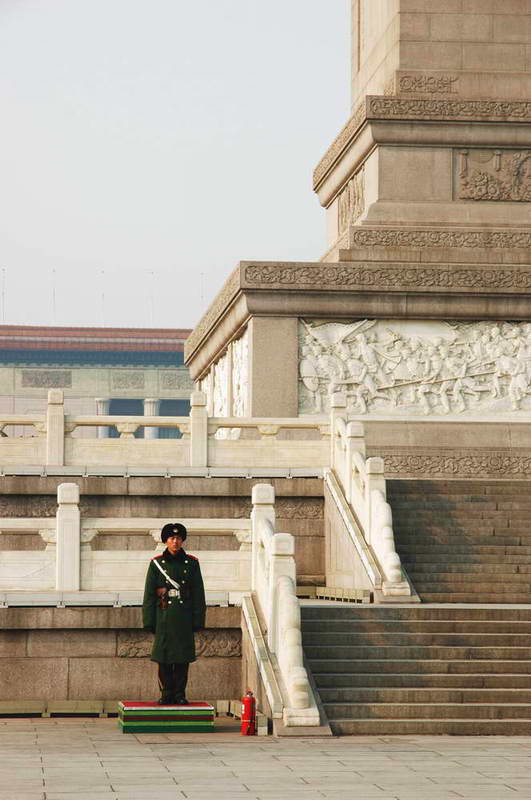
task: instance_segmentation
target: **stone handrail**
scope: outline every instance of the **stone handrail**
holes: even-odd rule
[[[395,547],[391,508],[386,499],[386,483],[384,475],[384,463],[382,458],[365,458],[365,444],[363,423],[357,422],[348,422],[346,418],[346,397],[339,391],[332,396],[331,447],[331,467],[338,480],[346,501],[350,506],[366,541],[372,549],[383,577],[382,589],[383,595],[396,596],[411,596],[411,587],[404,575],[400,559]]]
[[[151,468],[162,467],[173,470],[251,468],[302,469],[327,467],[329,422],[326,418],[269,418],[209,417],[205,394],[194,391],[191,396],[191,409],[189,417],[89,415],[65,415],[63,391],[55,389],[49,391],[47,413],[43,415],[5,415],[0,418],[0,469],[14,467],[51,468],[74,467]],[[172,428],[181,432],[182,438],[166,439],[152,438],[136,439],[135,434],[139,428]],[[11,435],[13,426],[34,426],[37,436],[26,437]],[[119,432],[118,438],[95,437],[95,431],[106,433],[111,426]],[[230,430],[228,438],[216,438],[216,432]],[[297,435],[291,436],[283,432],[294,430]],[[83,430],[92,432],[91,436],[82,434]],[[239,435],[251,431],[250,436]]]
[[[135,591],[141,594],[146,569],[149,558],[164,547],[160,539],[160,529],[167,519],[151,518],[109,518],[81,517],[79,507],[79,489],[76,483],[59,484],[57,513],[55,518],[1,518],[0,523],[0,591],[67,592],[93,591],[100,592]],[[244,592],[250,592],[251,532],[251,519],[211,519],[191,518],[182,520],[191,535],[233,535],[239,544],[239,549],[199,551],[207,591],[224,593],[230,602],[240,602]],[[93,550],[91,544],[98,534],[112,535],[143,533],[153,541],[150,549],[134,550]],[[2,551],[2,534],[19,535],[38,534],[45,544],[44,550],[10,549]]]
[[[285,697],[283,715],[286,726],[319,726],[320,719],[303,661],[300,608],[296,592],[296,573],[293,535],[275,532],[274,488],[269,484],[257,484],[252,491],[253,510],[251,515],[252,529],[252,553],[251,584],[267,629],[267,647],[276,658]]]

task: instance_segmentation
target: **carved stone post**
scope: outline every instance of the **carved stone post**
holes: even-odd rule
[[[378,457],[372,457],[366,460],[367,477],[366,494],[365,493],[369,525],[368,524],[369,536],[369,542],[372,543],[373,539],[373,514],[372,491],[379,490],[382,492],[384,501],[386,498],[386,483],[384,475],[384,462],[382,458]]]
[[[251,577],[251,590],[256,592],[258,587],[257,571],[258,565],[258,555],[260,546],[259,527],[263,522],[267,522],[271,524],[273,531],[275,523],[275,491],[273,486],[269,484],[256,484],[252,489],[252,504],[253,506],[251,514],[252,540]]]
[[[353,458],[354,453],[359,453],[364,459],[365,453],[364,424],[360,422],[355,421],[348,423],[346,430],[347,441],[346,460],[344,482],[344,486],[345,496],[348,502],[352,503]]]
[[[289,577],[296,586],[296,569],[294,557],[294,538],[291,534],[283,533],[276,533],[273,537],[271,546],[269,578],[269,603],[268,644],[271,651],[278,654],[279,648],[282,644],[279,640],[279,579],[284,576]]]
[[[330,460],[331,467],[333,470],[336,466],[336,456],[335,458],[337,442],[336,423],[338,418],[345,418],[347,403],[345,392],[335,392],[331,395],[330,404],[331,413],[330,436],[331,447]]]
[[[155,398],[146,398],[144,401],[144,416],[158,416],[159,414],[160,400]],[[159,435],[159,429],[156,427],[144,427],[144,439],[156,439]]]
[[[74,483],[63,483],[58,486],[57,494],[58,506],[56,517],[56,591],[80,591],[80,522],[79,499],[79,486]]]
[[[190,430],[190,465],[197,467],[208,467],[208,417],[206,405],[207,401],[206,395],[203,392],[195,391],[191,393]]]
[[[110,398],[95,398],[96,406],[96,414],[99,416],[105,416],[109,414],[110,402]],[[98,426],[97,431],[97,438],[109,438],[109,426]]]
[[[64,438],[65,434],[64,411],[64,398],[63,391],[59,389],[53,389],[48,391],[47,424],[46,461],[46,466],[64,466]]]

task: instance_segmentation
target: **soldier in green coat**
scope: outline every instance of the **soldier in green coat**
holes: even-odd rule
[[[172,523],[162,526],[161,539],[166,545],[164,552],[151,560],[147,571],[143,604],[143,628],[156,634],[151,657],[159,666],[159,681],[161,689],[159,704],[187,704],[185,693],[189,664],[195,660],[194,632],[204,628],[206,607],[203,583],[198,559],[184,551],[182,546],[187,534],[185,526],[179,523]]]

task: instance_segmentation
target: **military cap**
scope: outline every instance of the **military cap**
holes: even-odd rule
[[[183,541],[187,538],[187,530],[185,526],[180,523],[168,523],[163,526],[161,532],[161,539],[164,544],[170,536],[176,535],[180,537]]]

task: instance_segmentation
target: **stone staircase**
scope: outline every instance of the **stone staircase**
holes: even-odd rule
[[[334,734],[379,735],[406,734],[531,735],[531,608],[435,606],[398,606],[312,605],[303,603],[301,607],[304,652]]]
[[[412,582],[423,602],[462,603],[531,603],[531,486],[530,482],[414,481],[388,481],[388,499],[392,507],[396,548]]]

